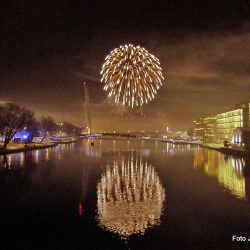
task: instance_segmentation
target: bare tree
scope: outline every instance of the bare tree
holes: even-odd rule
[[[69,136],[73,136],[80,135],[81,133],[81,128],[74,125],[69,122],[64,122],[64,124],[62,126],[62,130]]]
[[[54,132],[56,130],[56,126],[57,126],[53,119],[54,118],[47,116],[49,117],[42,117],[41,120],[40,124],[42,133],[43,133],[43,137],[40,142],[42,142],[45,138],[49,132]]]
[[[28,122],[26,127],[30,134],[30,141],[32,141],[34,137],[34,136],[38,136],[39,122],[34,118],[29,121],[31,122]]]
[[[8,103],[0,107],[0,128],[1,134],[3,134],[5,139],[4,142],[3,149],[5,149],[9,143],[13,138],[18,131],[22,130],[25,126],[29,126],[33,123],[34,119],[34,113],[31,111],[25,108],[12,103]]]

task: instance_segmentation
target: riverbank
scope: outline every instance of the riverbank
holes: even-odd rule
[[[41,149],[54,147],[60,144],[66,144],[73,143],[81,139],[77,137],[78,138],[73,137],[75,138],[64,138],[57,141],[51,141],[39,143],[35,142],[33,142],[29,144],[17,143],[13,142],[9,143],[6,149],[1,149],[1,148],[3,145],[2,141],[1,143],[0,141],[0,155],[5,154],[9,154],[13,153],[24,152],[32,150],[37,150]]]
[[[74,137],[72,138],[64,138],[57,141],[58,144],[64,144],[73,143],[78,141],[81,139],[78,137]]]
[[[250,156],[250,151],[244,149],[238,148],[226,147],[225,148],[223,144],[211,143],[203,143],[196,141],[178,140],[169,139],[155,138],[144,138],[142,139],[149,140],[155,140],[159,141],[164,142],[175,144],[180,144],[197,145],[206,148],[218,151],[225,154],[241,157],[242,156]]]
[[[58,142],[47,142],[45,143],[31,143],[26,145],[22,143],[10,143],[7,147],[6,149],[0,149],[0,155],[3,154],[9,154],[13,153],[24,152],[32,150],[42,149],[47,148],[54,147],[58,145]],[[2,142],[0,145],[2,146]]]
[[[225,154],[231,155],[238,156],[238,157],[245,156],[249,155],[250,157],[250,151],[244,149],[238,148],[226,147],[222,144],[212,143],[204,143],[198,142],[186,141],[182,140],[180,141],[176,141],[172,142],[172,143],[177,144],[185,144],[194,145],[198,145],[202,147],[218,151]],[[171,141],[167,141],[169,142],[171,143]]]
[[[223,144],[214,144],[205,143],[201,144],[202,147],[211,149],[216,150],[223,153],[232,155],[237,156],[245,156],[249,155],[250,157],[250,151],[244,149],[238,148],[226,147],[225,148]]]

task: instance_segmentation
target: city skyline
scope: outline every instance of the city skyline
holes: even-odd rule
[[[128,1],[124,3],[102,2],[95,3],[78,1],[71,3],[56,1],[52,3],[47,2],[36,4],[28,1],[23,3],[10,3],[3,6],[1,18],[3,23],[0,80],[0,102],[15,102],[34,110],[37,115],[51,115],[57,120],[69,120],[78,125],[85,125],[84,112],[82,108],[84,97],[82,86],[83,79],[88,83],[90,95],[94,130],[107,130],[111,123],[115,130],[141,129],[146,130],[163,129],[165,125],[177,129],[192,127],[192,121],[202,116],[219,113],[234,108],[235,104],[250,100],[249,92],[250,66],[248,55],[250,51],[249,38],[249,5],[246,1],[238,2],[202,3],[193,0],[191,5],[178,1],[174,4],[170,2],[166,3],[150,3],[142,5]],[[101,80],[100,70],[105,57],[112,49],[126,43],[143,46],[155,55],[160,60],[164,78],[163,85],[154,101],[143,106],[143,116],[138,115],[135,111],[127,110],[121,106],[117,106],[107,100]]]

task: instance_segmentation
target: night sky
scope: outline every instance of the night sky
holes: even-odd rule
[[[167,126],[177,130],[192,127],[192,120],[202,116],[233,109],[235,105],[250,99],[250,1],[233,0],[229,1],[137,1],[91,1],[15,0],[0,1],[0,103],[14,102],[34,110],[38,118],[42,115],[51,115],[57,121],[66,120],[82,126],[86,125],[83,107],[84,95],[82,85],[83,80],[87,81],[90,93],[93,124],[94,130],[111,130],[121,131],[142,129],[147,131],[162,130]],[[142,46],[159,58],[165,79],[156,99],[143,107],[143,117],[133,111],[115,105],[109,100],[100,80],[100,70],[106,56],[112,49],[126,43]]]

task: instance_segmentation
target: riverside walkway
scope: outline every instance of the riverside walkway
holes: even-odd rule
[[[13,153],[24,152],[28,151],[33,150],[48,148],[57,146],[59,144],[66,144],[75,142],[79,140],[81,138],[77,137],[73,137],[71,138],[64,138],[60,140],[56,141],[48,141],[40,143],[38,143],[32,142],[28,144],[21,143],[11,142],[8,144],[6,149],[2,149],[1,147],[3,146],[3,142],[0,142],[0,155],[3,154],[9,154]]]

